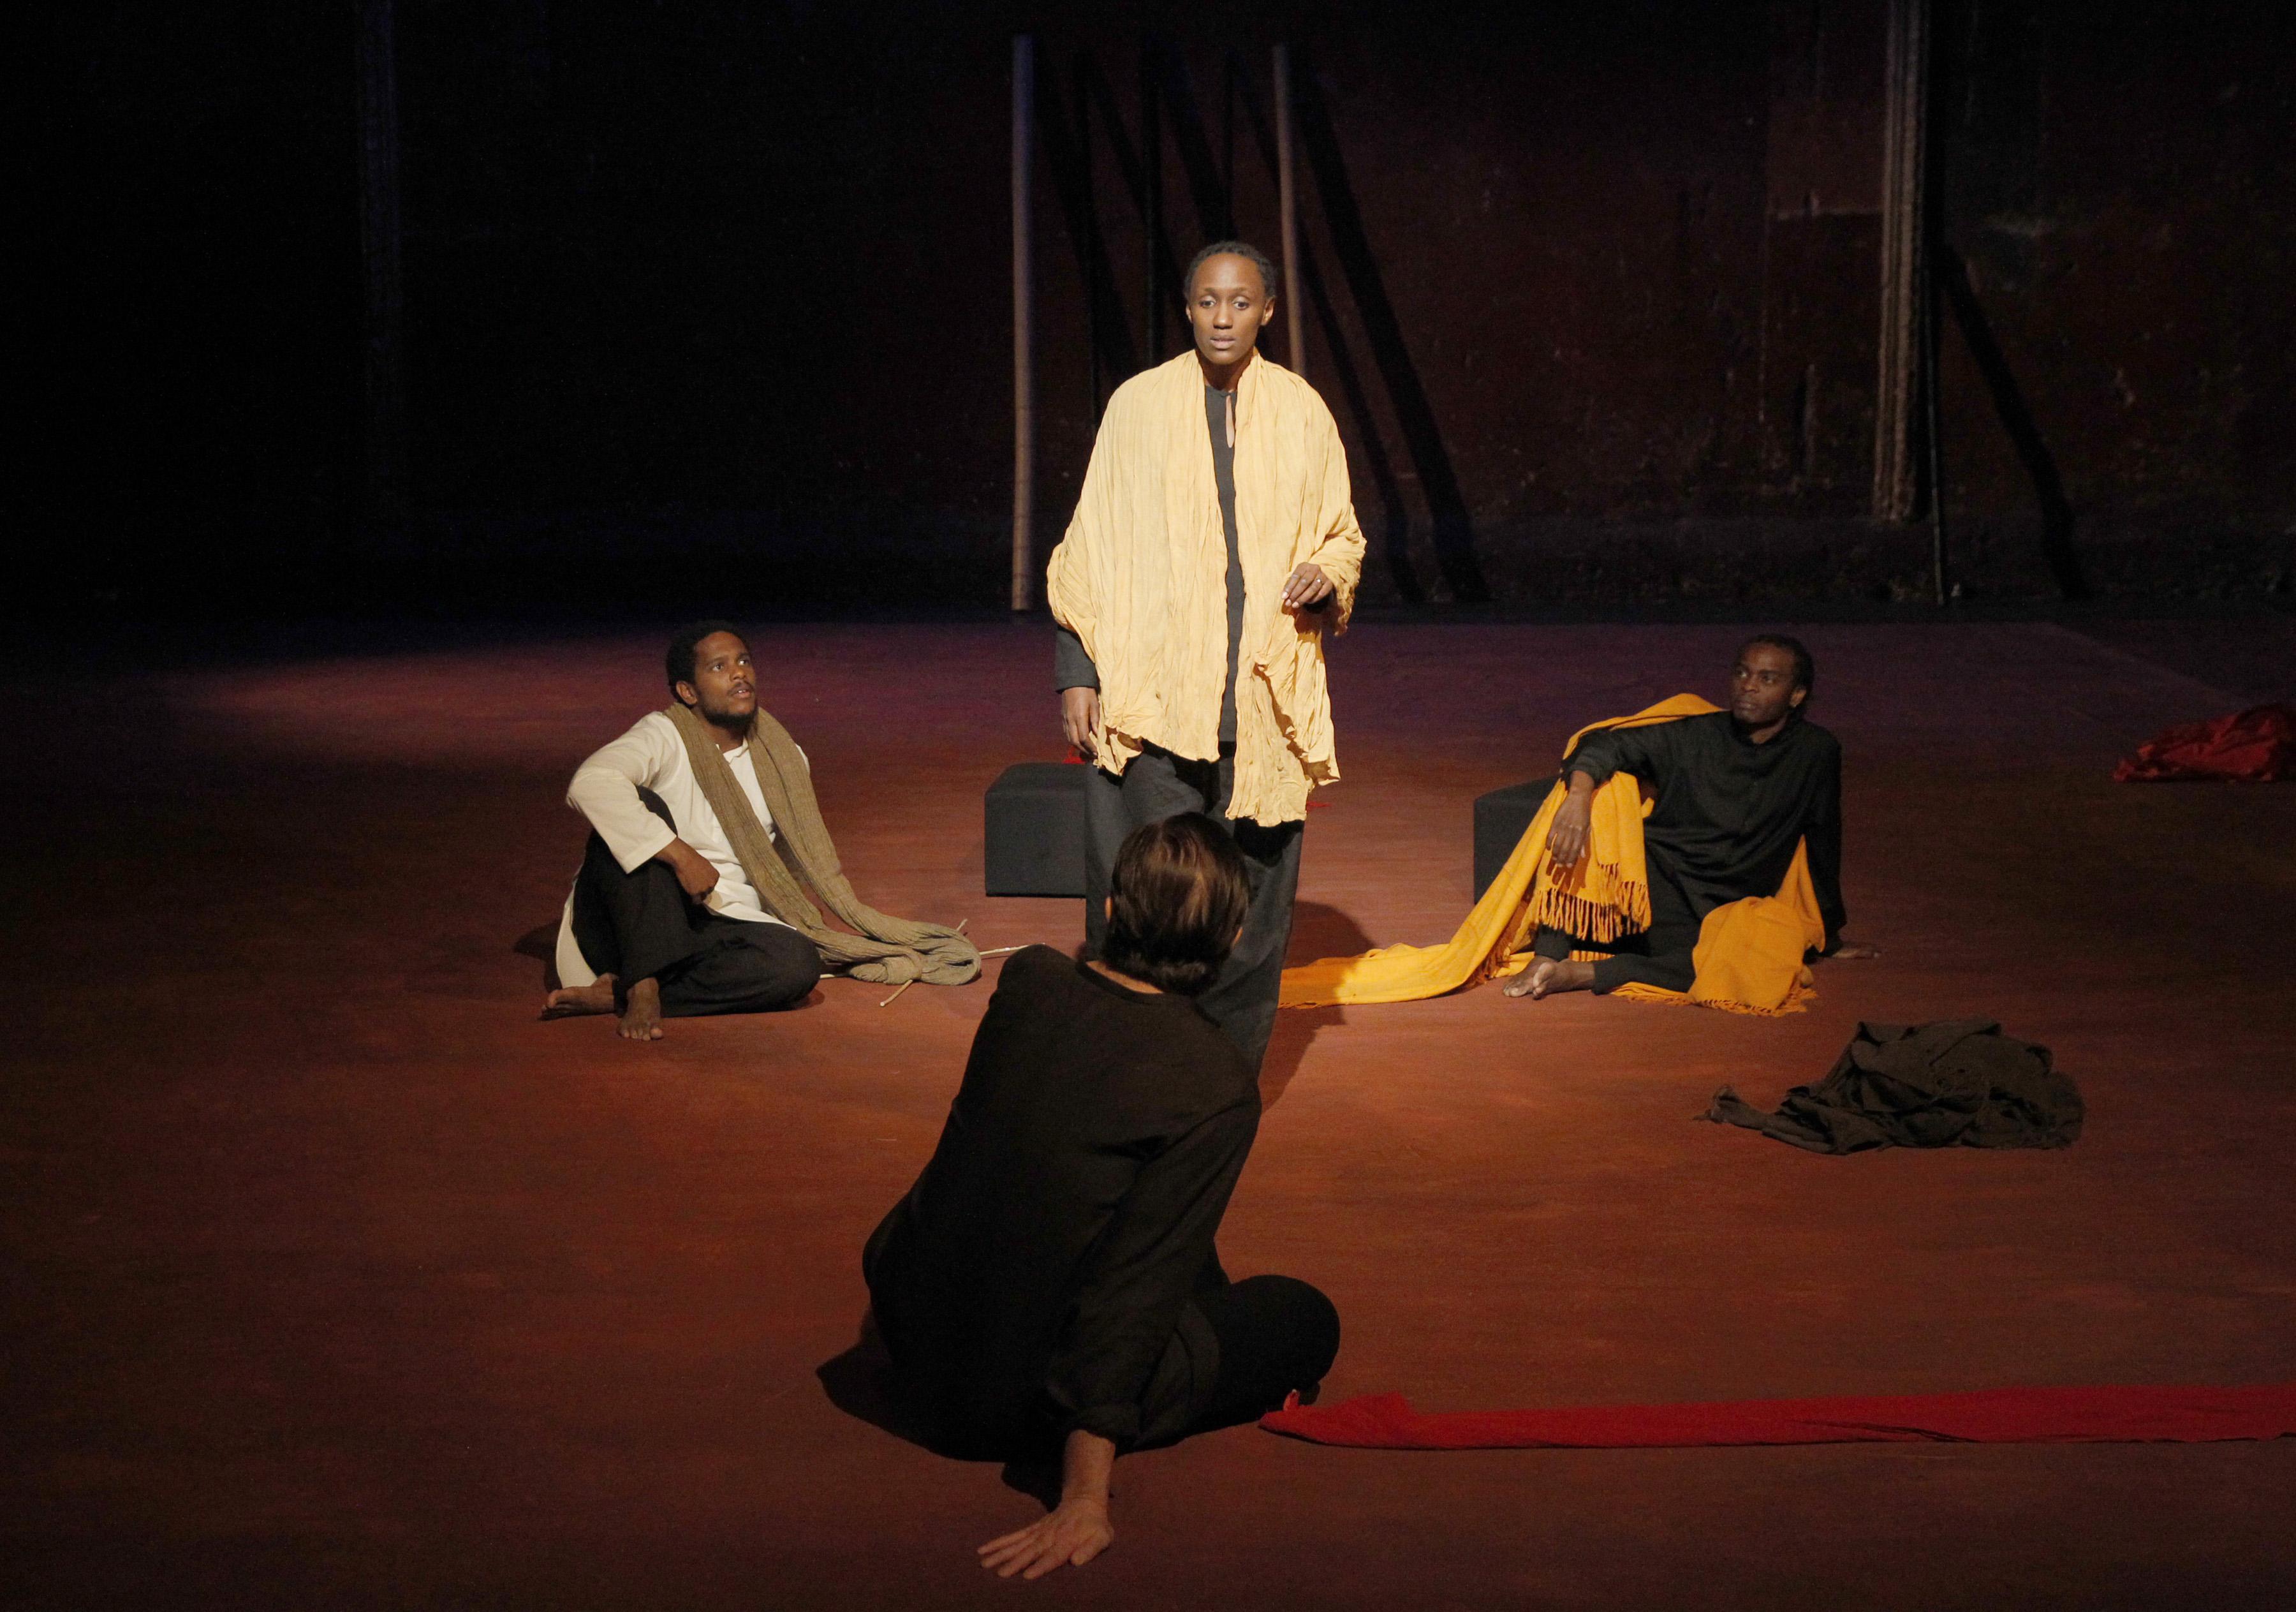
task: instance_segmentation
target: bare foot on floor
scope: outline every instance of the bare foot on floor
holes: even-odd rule
[[[651,1041],[662,1038],[660,990],[657,980],[647,978],[630,987],[626,1006],[620,1019],[619,1032],[622,1038],[640,1041]]]
[[[543,1017],[548,1019],[570,1016],[612,1013],[615,1008],[614,991],[616,981],[614,975],[607,975],[599,977],[588,986],[562,988],[550,991],[545,998]]]
[[[1585,962],[1538,958],[1503,987],[1504,993],[1511,997],[1528,996],[1536,1000],[1557,993],[1590,989],[1594,981],[1594,964]]]

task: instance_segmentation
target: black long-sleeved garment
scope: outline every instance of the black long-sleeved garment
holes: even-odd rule
[[[1132,991],[1049,948],[1032,947],[1011,957],[976,1036],[964,1075],[932,1160],[872,1238],[866,1269],[875,1313],[897,1366],[945,1439],[986,1448],[1026,1443],[1081,1427],[1128,1448],[1142,1436],[1142,1401],[1193,1288],[1217,1275],[1214,1237],[1256,1132],[1259,1106],[1255,1078],[1233,1044],[1185,998]]]
[[[1655,794],[1655,804],[1643,828],[1653,879],[1669,878],[1685,900],[1693,921],[1728,901],[1775,894],[1792,861],[1797,841],[1808,841],[1809,871],[1826,931],[1826,951],[1838,948],[1846,914],[1841,892],[1840,744],[1828,730],[1795,720],[1767,742],[1757,744],[1741,733],[1727,712],[1716,712],[1639,728],[1600,730],[1586,737],[1565,763],[1562,777],[1583,770],[1599,785],[1617,771],[1629,772]]]

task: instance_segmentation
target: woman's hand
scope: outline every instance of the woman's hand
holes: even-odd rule
[[[1099,721],[1099,690],[1090,687],[1079,686],[1061,690],[1063,734],[1073,753],[1086,761],[1096,761],[1096,752],[1093,736]]]
[[[992,1541],[978,1549],[982,1566],[1006,1578],[1018,1574],[1026,1580],[1037,1579],[1061,1565],[1083,1566],[1105,1550],[1115,1540],[1105,1498],[1063,1498],[1055,1509],[1029,1526]]]
[[[1283,606],[1291,609],[1316,609],[1332,597],[1335,590],[1331,580],[1319,567],[1309,562],[1301,562],[1287,579],[1282,596]]]
[[[978,1547],[982,1565],[1006,1578],[1017,1574],[1030,1581],[1063,1564],[1083,1566],[1105,1550],[1116,1538],[1109,1518],[1109,1498],[1116,1447],[1110,1439],[1077,1427],[1067,1434],[1062,1451],[1062,1485],[1059,1504],[1037,1523]]]

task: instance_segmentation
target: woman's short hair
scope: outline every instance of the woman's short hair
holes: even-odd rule
[[[1232,239],[1214,242],[1202,248],[1190,262],[1182,282],[1184,303],[1193,300],[1196,273],[1211,258],[1226,255],[1237,256],[1251,263],[1263,281],[1264,300],[1274,298],[1278,289],[1279,271],[1268,256],[1256,246],[1243,241]]]
[[[1175,994],[1193,997],[1210,989],[1225,962],[1249,907],[1251,893],[1243,859],[1228,834],[1204,815],[1191,812],[1144,826],[1129,834],[1119,851],[1111,876],[1111,904],[1101,959],[1111,968]]]

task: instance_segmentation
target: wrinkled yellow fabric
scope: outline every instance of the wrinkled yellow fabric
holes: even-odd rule
[[[1559,779],[1501,871],[1449,942],[1438,947],[1392,946],[1352,958],[1326,958],[1284,972],[1280,1004],[1296,1008],[1423,999],[1472,983],[1518,973],[1530,959],[1517,955],[1542,926],[1554,926],[1587,940],[1610,941],[1649,927],[1651,914],[1641,823],[1651,809],[1636,778],[1621,771],[1598,787],[1593,799],[1587,852],[1559,878],[1545,853],[1547,833],[1566,793]],[[1810,991],[1803,949],[1824,944],[1824,931],[1803,849],[1799,849],[1779,896],[1731,903],[1706,917],[1693,958],[1698,975],[1688,995],[1639,984],[1624,985],[1611,994],[1634,999],[1699,1004],[1751,1013],[1792,1012]],[[1601,729],[1646,726],[1718,710],[1696,695],[1682,694],[1628,717],[1595,722],[1573,736],[1562,752],[1566,760],[1587,734]]]
[[[1353,958],[1327,958],[1286,971],[1282,977],[1281,1006],[1302,1007],[1420,999],[1512,971],[1508,960],[1546,923],[1590,939],[1607,940],[1649,925],[1650,909],[1640,824],[1648,809],[1636,778],[1620,772],[1595,792],[1588,851],[1558,884],[1544,853],[1546,835],[1564,794],[1561,783],[1551,792],[1502,869],[1449,942],[1436,947],[1390,946]],[[1565,760],[1587,735],[1599,729],[1644,726],[1715,711],[1717,706],[1684,694],[1630,716],[1595,722],[1573,736],[1562,751]]]
[[[1193,350],[1131,379],[1112,394],[1095,442],[1074,517],[1049,562],[1047,596],[1054,619],[1078,635],[1100,679],[1101,727],[1094,736],[1103,767],[1118,774],[1151,743],[1183,758],[1215,759],[1227,665],[1226,545],[1207,428],[1202,371]],[[1304,380],[1256,355],[1237,384],[1234,466],[1238,547],[1246,588],[1237,664],[1235,773],[1228,815],[1268,825],[1303,819],[1310,789],[1340,777],[1321,642],[1325,626],[1342,631],[1352,609],[1365,544],[1354,514],[1343,448],[1327,407]],[[1315,563],[1332,581],[1336,598],[1321,612],[1286,612],[1280,604],[1284,580],[1301,561]]]
[[[1751,1015],[1771,1016],[1804,1011],[1804,1001],[1816,994],[1812,975],[1804,959],[1808,950],[1824,947],[1824,927],[1808,872],[1806,843],[1799,848],[1777,897],[1751,897],[1714,909],[1702,923],[1699,941],[1693,951],[1694,978],[1690,991],[1684,994],[1636,981],[1621,985],[1610,994],[1616,998],[1676,1005],[1693,1005]]]

